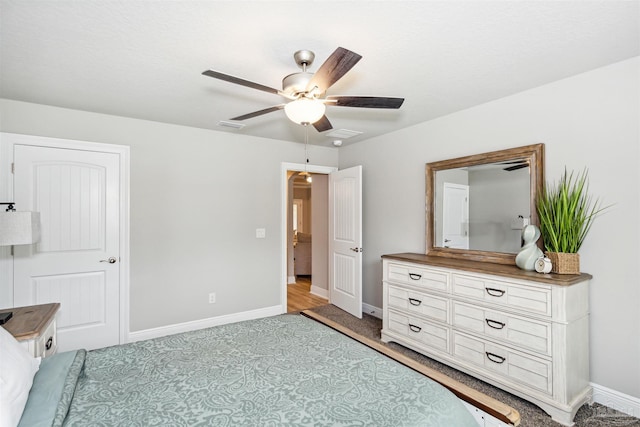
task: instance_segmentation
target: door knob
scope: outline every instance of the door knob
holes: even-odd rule
[[[116,261],[117,261],[115,257],[111,257],[105,260],[101,260],[98,262],[107,262],[111,264],[116,263]]]
[[[358,252],[362,252],[362,248],[355,247],[357,248],[350,248],[351,251]]]

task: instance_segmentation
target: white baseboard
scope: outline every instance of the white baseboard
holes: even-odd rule
[[[150,339],[185,332],[216,326],[248,320],[278,315],[283,313],[282,306],[277,305],[249,311],[209,318],[177,324],[131,332],[128,335],[128,342],[132,342]]]
[[[593,401],[626,414],[639,418],[640,418],[640,399],[597,384],[591,383],[593,390]]]
[[[310,293],[325,299],[328,299],[328,290],[326,289],[315,286],[312,285],[310,289]]]
[[[296,277],[294,276],[288,276],[287,280],[287,284],[295,284],[296,282]]]
[[[363,313],[371,315],[377,318],[382,319],[382,309],[365,303],[363,303],[362,306]]]

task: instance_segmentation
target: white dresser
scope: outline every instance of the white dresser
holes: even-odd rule
[[[570,426],[579,407],[591,400],[592,391],[589,384],[588,303],[588,286],[591,275],[554,275],[523,271],[514,266],[452,259],[408,253],[383,256],[383,319],[382,340],[396,342],[485,381],[536,404],[562,424]]]

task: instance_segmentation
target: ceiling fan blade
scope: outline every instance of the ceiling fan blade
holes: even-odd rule
[[[371,108],[396,109],[400,108],[404,101],[404,98],[381,97],[365,96],[329,96],[325,99],[331,102],[331,105],[350,107]]]
[[[320,119],[314,123],[313,124],[314,128],[319,132],[321,132],[329,130],[333,128],[329,120],[326,116],[327,115],[323,115],[321,119]]]
[[[520,159],[522,160],[507,161],[498,163],[498,164],[503,165],[510,165],[517,164],[528,163],[528,160],[524,159]]]
[[[503,169],[503,170],[508,171],[512,171],[520,169],[529,167],[529,163],[527,162],[528,163],[524,163],[508,167],[504,168]]]
[[[212,70],[206,70],[201,74],[211,77],[232,83],[255,89],[279,95],[284,95],[281,91],[264,85],[246,80],[233,76]]]
[[[236,120],[240,121],[251,118],[266,114],[283,109],[285,104],[282,104],[274,106],[268,108],[243,115],[229,119],[232,120]]]
[[[307,90],[311,91],[314,87],[318,87],[319,93],[323,93],[350,70],[362,57],[362,56],[339,46],[320,67],[308,83]]]

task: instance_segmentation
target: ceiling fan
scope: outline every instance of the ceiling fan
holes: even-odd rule
[[[521,160],[519,160],[507,162],[503,162],[499,164],[502,165],[511,165],[504,168],[502,169],[509,172],[524,168],[528,168],[530,166],[529,164],[529,160],[525,159]]]
[[[357,54],[339,46],[327,59],[314,74],[307,72],[307,67],[312,65],[315,54],[308,50],[297,51],[294,55],[294,60],[303,71],[287,75],[282,81],[283,90],[280,90],[213,70],[206,70],[202,74],[207,76],[281,96],[291,101],[235,117],[231,119],[240,121],[284,109],[288,118],[296,123],[304,125],[312,124],[319,133],[333,128],[325,113],[326,106],[390,109],[399,109],[405,98],[362,96],[323,96],[328,89],[348,72],[362,57]]]

